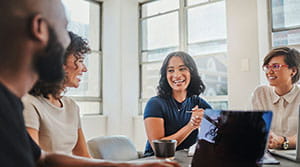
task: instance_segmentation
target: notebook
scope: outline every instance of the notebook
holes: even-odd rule
[[[208,166],[213,167],[222,166],[241,167],[239,166],[248,167],[257,166],[258,162],[263,156],[265,152],[272,119],[272,111],[236,111],[218,110],[206,109],[202,120],[198,137],[198,143],[193,157],[191,167],[204,166]]]
[[[298,120],[298,125],[297,134],[296,149],[285,150],[269,149],[269,150],[271,153],[285,158],[299,162],[300,162],[300,120],[299,122],[300,118],[300,107],[299,105]]]

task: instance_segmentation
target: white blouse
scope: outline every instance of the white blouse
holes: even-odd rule
[[[294,85],[290,92],[282,96],[276,95],[274,87],[263,85],[265,86],[260,86],[256,88],[252,96],[252,110],[273,110],[273,119],[271,129],[271,131],[277,135],[284,136],[293,136],[297,134],[297,129],[299,113],[300,97],[300,89],[298,85]]]

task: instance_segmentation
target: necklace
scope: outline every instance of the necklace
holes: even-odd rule
[[[182,104],[181,103],[177,103],[176,106],[177,106],[177,110],[179,113],[182,109]]]
[[[183,109],[183,105],[184,101],[181,103],[177,101],[173,98],[173,100],[175,107],[176,107],[178,112],[179,112]]]

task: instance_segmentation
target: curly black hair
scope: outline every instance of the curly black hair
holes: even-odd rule
[[[165,98],[172,96],[172,89],[169,84],[167,80],[167,69],[170,59],[175,56],[180,57],[189,70],[191,75],[191,80],[189,85],[187,89],[187,97],[190,97],[194,95],[199,95],[204,92],[205,88],[205,86],[199,75],[197,67],[195,62],[192,57],[188,54],[184,52],[180,51],[176,51],[178,52],[173,52],[168,55],[163,62],[162,66],[160,70],[160,77],[159,84],[157,88],[158,92],[158,96]]]
[[[41,80],[37,81],[37,82],[29,92],[29,94],[33,95],[34,96],[42,96],[48,99],[48,95],[52,95],[53,97],[57,99],[61,98],[61,94],[64,90],[64,84],[67,80],[66,76],[65,76],[63,81],[53,83],[49,83]],[[84,54],[90,53],[91,50],[86,39],[84,39],[75,33],[68,31],[71,41],[71,42],[66,51],[64,58],[64,65],[66,64],[67,58],[71,55],[75,56],[76,60],[75,58],[74,64],[78,67],[76,64],[77,60],[86,55]]]
[[[72,53],[76,57],[76,61],[75,59],[74,63],[80,58],[86,54],[91,52],[91,50],[88,44],[88,41],[77,35],[72,32],[69,32],[70,37],[71,41],[71,42],[66,51],[65,56],[66,56],[64,60],[64,64],[66,64],[67,57],[71,55]]]

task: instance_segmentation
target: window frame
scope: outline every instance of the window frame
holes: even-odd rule
[[[99,56],[99,79],[98,83],[100,84],[99,89],[99,97],[87,96],[67,96],[73,99],[77,102],[95,102],[99,103],[99,111],[94,113],[84,114],[81,112],[80,111],[81,116],[88,116],[103,115],[103,60],[102,43],[103,41],[102,40],[103,34],[102,36],[103,28],[103,2],[98,0],[80,0],[82,1],[86,1],[90,3],[94,3],[98,5],[99,5],[99,11],[100,9],[99,16],[100,21],[99,24],[99,50],[93,50],[95,49],[91,48],[91,53],[89,54],[95,54]]]
[[[300,40],[298,44],[289,44],[285,45],[273,46],[273,33],[280,32],[296,30],[299,30],[300,32],[300,24],[299,26],[295,26],[286,28],[273,28],[273,13],[272,4],[272,0],[267,0],[268,14],[268,21],[269,37],[269,50],[270,50],[277,47],[285,46],[292,47],[298,49],[300,49]]]
[[[178,11],[178,20],[179,26],[178,24],[179,36],[179,43],[178,50],[187,51],[188,51],[188,45],[189,47],[188,38],[188,10],[191,8],[207,5],[208,4],[220,2],[226,0],[209,0],[206,2],[201,3],[188,6],[188,4],[187,0],[179,0],[179,8],[175,10],[172,10],[165,12],[153,15],[152,16],[142,17],[142,5],[156,1],[160,1],[158,0],[147,0],[140,3],[139,4],[139,47],[138,45],[139,57],[139,105],[138,114],[141,115],[143,114],[143,104],[147,102],[150,98],[143,98],[142,95],[143,88],[142,73],[143,75],[142,69],[144,64],[156,63],[161,62],[161,64],[163,60],[154,61],[148,62],[144,62],[143,59],[143,54],[144,52],[148,52],[150,50],[144,50],[142,49],[143,45],[142,37],[142,21],[149,18],[160,16],[164,15],[169,13]],[[203,97],[207,100],[209,101],[216,102],[220,101],[221,102],[226,101],[228,107],[228,93],[227,95],[205,96],[201,96]],[[198,55],[199,54],[192,56],[193,58],[199,56],[207,56],[206,54],[202,54]],[[227,52],[219,52],[216,54],[226,54],[227,56]],[[218,40],[213,40],[208,42],[210,42],[221,40],[219,38]],[[161,49],[163,48],[159,48],[157,49]]]
[[[272,4],[272,0],[268,0],[267,3],[268,11],[268,20],[269,40],[269,50],[271,50],[278,47],[285,46],[286,46],[300,50],[300,40],[298,44],[291,44],[285,45],[273,46],[273,38],[272,36],[274,32],[279,32],[295,30],[300,30],[300,25],[298,26],[287,28],[280,28],[274,29],[273,26],[273,17]],[[300,85],[300,81],[299,79],[298,85]]]

